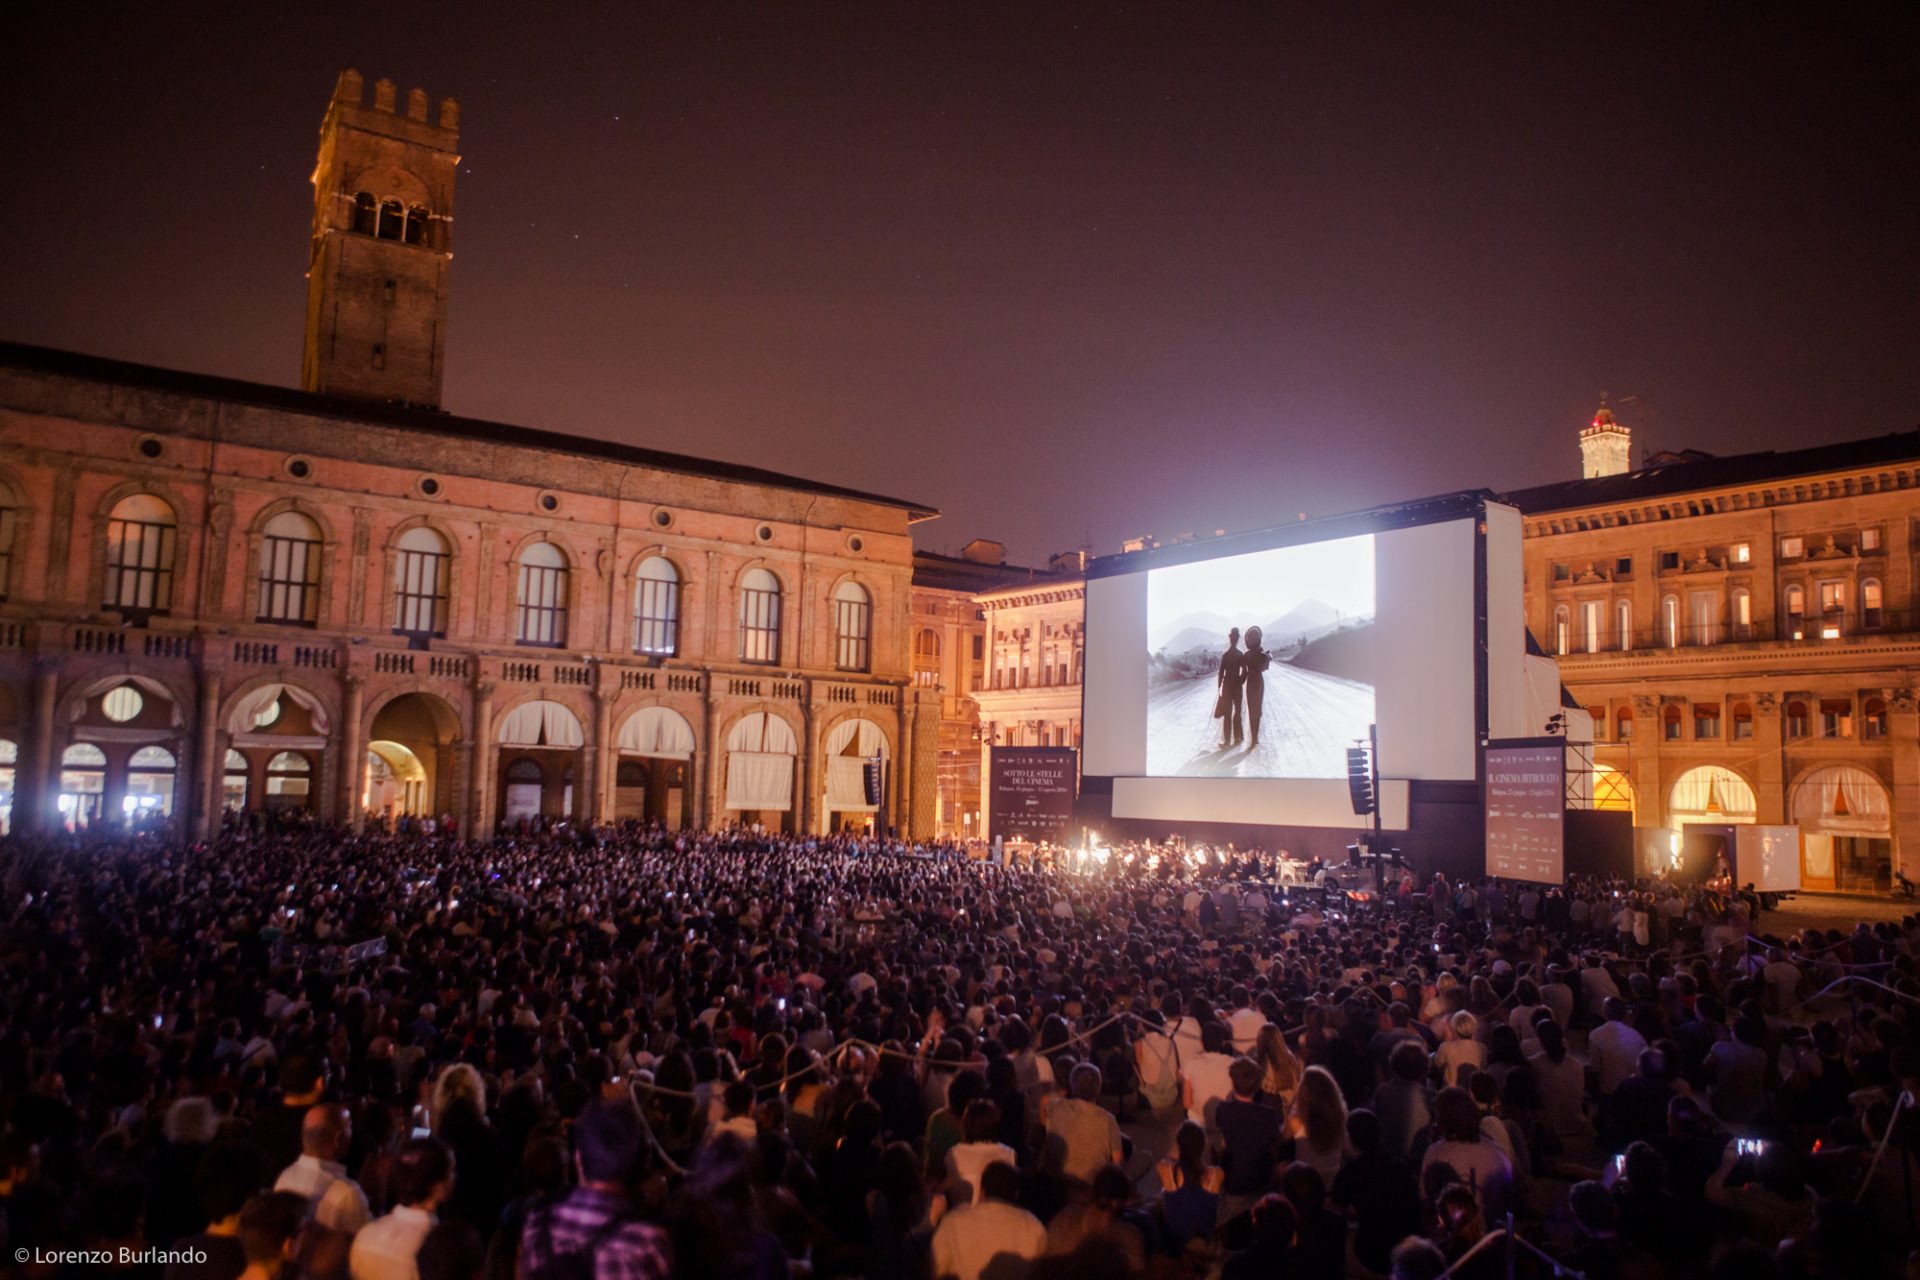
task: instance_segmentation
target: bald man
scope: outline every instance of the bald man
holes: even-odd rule
[[[280,1174],[273,1189],[303,1195],[308,1201],[310,1218],[319,1225],[347,1236],[355,1235],[372,1217],[366,1196],[341,1163],[351,1142],[351,1123],[345,1108],[332,1104],[319,1104],[309,1108],[302,1121],[302,1155]]]

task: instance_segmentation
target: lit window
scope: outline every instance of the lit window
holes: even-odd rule
[[[133,614],[163,613],[170,608],[176,526],[173,511],[164,501],[150,494],[138,494],[122,500],[114,507],[108,521],[106,569],[103,594],[103,607]]]
[[[1732,561],[1743,565],[1751,562],[1751,546],[1747,543],[1734,544],[1732,551]]]
[[[635,618],[635,652],[659,656],[674,656],[677,652],[680,579],[675,566],[664,557],[652,556],[641,562],[636,575]]]
[[[424,636],[445,635],[450,557],[447,544],[438,532],[420,525],[404,533],[396,544],[394,591],[395,603],[393,630],[400,634]]]
[[[140,692],[131,685],[122,685],[107,692],[102,701],[102,712],[108,719],[118,723],[125,723],[138,717],[144,707],[144,700]]]
[[[1783,538],[1780,545],[1781,549],[1780,553],[1783,558],[1791,559],[1801,557],[1804,553],[1804,539],[1798,536]]]
[[[1882,585],[1877,579],[1866,579],[1861,583],[1860,594],[1863,628],[1878,629],[1883,623],[1882,597]]]
[[[771,665],[778,662],[780,655],[781,593],[779,580],[765,568],[753,568],[741,577],[739,616],[741,630],[740,659],[745,662]]]
[[[838,669],[861,672],[867,671],[870,666],[871,623],[872,611],[870,598],[866,590],[857,583],[849,581],[841,584],[834,592],[836,653],[835,664]]]
[[[1878,527],[1861,529],[1860,533],[1859,546],[1862,551],[1875,551],[1879,549],[1881,544],[1881,533]]]
[[[288,511],[275,516],[264,528],[260,569],[259,621],[313,625],[317,618],[322,543],[318,526],[304,514]]]
[[[567,560],[560,547],[545,541],[530,545],[521,556],[517,600],[516,640],[519,644],[558,647],[566,644],[568,577]]]

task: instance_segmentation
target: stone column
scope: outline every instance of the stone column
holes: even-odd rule
[[[1787,794],[1784,725],[1778,698],[1770,693],[1759,693],[1751,701],[1755,714],[1751,756],[1756,805],[1756,822],[1763,824],[1777,825],[1790,821],[1791,799]]]
[[[14,827],[24,831],[43,830],[56,825],[51,817],[57,788],[57,769],[54,762],[53,741],[57,709],[58,661],[50,655],[42,655],[34,661],[32,719],[26,761],[26,776],[17,786],[13,818]]]
[[[800,740],[801,755],[797,763],[799,795],[794,808],[796,833],[806,834],[823,831],[828,815],[824,812],[817,815],[816,826],[815,794],[824,788],[824,770],[821,760],[820,744],[815,742],[812,691],[810,682],[804,686],[800,706],[802,725]]]
[[[1670,825],[1668,810],[1669,797],[1662,781],[1660,747],[1663,728],[1660,719],[1661,706],[1657,698],[1641,695],[1633,699],[1634,737],[1630,747],[1631,777],[1642,825],[1661,827]]]
[[[1889,729],[1893,752],[1893,784],[1891,802],[1891,829],[1894,840],[1894,865],[1913,878],[1920,879],[1920,706],[1914,687],[1887,689],[1886,696],[1889,707]]]
[[[203,654],[195,728],[194,763],[192,773],[195,788],[191,830],[197,839],[208,839],[217,828],[216,814],[219,802],[219,776],[222,771],[217,739],[220,692],[220,670],[206,665]]]
[[[340,756],[337,772],[336,822],[347,823],[356,834],[364,830],[363,785],[367,747],[363,721],[365,677],[358,672],[348,671],[342,675],[343,707],[338,736]]]
[[[920,834],[912,829],[914,782],[916,711],[912,685],[898,691],[902,703],[898,719],[899,729],[893,769],[897,782],[893,807],[896,814],[895,825],[905,839]]]
[[[492,753],[490,747],[492,734],[491,721],[494,684],[480,680],[474,684],[471,721],[470,768],[468,795],[463,825],[470,839],[482,840],[491,838],[494,823],[490,779]]]
[[[723,809],[720,771],[725,752],[717,737],[719,726],[715,705],[715,676],[709,671],[702,676],[704,685],[703,711],[704,719],[702,736],[705,752],[705,767],[693,781],[697,794],[698,826],[704,830],[715,828]],[[697,749],[696,760],[701,757]]]
[[[581,813],[590,822],[604,821],[609,814],[607,779],[608,765],[611,758],[611,705],[616,695],[606,690],[595,690],[594,695],[589,738],[586,745],[584,768],[588,784],[588,793]]]

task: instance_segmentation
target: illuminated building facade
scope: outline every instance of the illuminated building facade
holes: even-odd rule
[[[1528,626],[1560,663],[1564,684],[1594,717],[1600,802],[1634,809],[1637,826],[1675,826],[1693,822],[1798,823],[1804,836],[1802,877],[1808,888],[1884,892],[1895,865],[1920,875],[1920,719],[1914,693],[1920,670],[1920,612],[1914,589],[1920,556],[1920,432],[1792,451],[1717,458],[1692,452],[1654,456],[1642,468],[1506,494],[1525,515]]]
[[[230,812],[303,811],[328,822],[446,814],[470,832],[507,820],[644,818],[677,827],[743,822],[823,832],[875,823],[860,766],[877,755],[887,762],[883,822],[921,835],[935,814],[940,694],[913,681],[911,524],[935,514],[922,505],[740,466],[440,413],[457,110],[377,85],[369,108],[353,72],[342,77],[321,132],[302,391],[0,345],[0,805],[12,828],[80,827],[138,817],[203,834]]]
[[[984,615],[986,662],[979,700],[981,765],[984,773],[992,745],[1081,747],[1083,665],[1085,642],[1085,552],[1073,552],[1053,557],[1046,572],[1035,571],[1029,580],[977,595],[976,599]],[[982,831],[989,829],[991,796],[982,794]]]

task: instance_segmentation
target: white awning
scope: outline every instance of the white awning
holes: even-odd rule
[[[743,717],[732,726],[727,736],[727,749],[732,752],[776,753],[790,755],[798,754],[798,741],[793,729],[780,717],[768,712],[756,712]]]
[[[878,754],[884,757],[889,754],[885,734],[877,724],[867,719],[852,719],[836,725],[828,734],[825,750],[829,757],[851,756],[866,759]]]
[[[695,734],[686,719],[670,708],[650,705],[635,712],[623,725],[617,740],[617,751],[629,755],[686,760],[691,757],[695,749]]]
[[[504,746],[539,747],[574,749],[583,746],[584,734],[578,718],[564,705],[548,700],[536,700],[518,706],[501,718],[496,741]]]
[[[237,700],[229,717],[228,730],[235,735],[250,735],[256,731],[258,717],[284,696],[308,711],[316,734],[324,735],[330,732],[330,717],[314,695],[297,685],[269,683]]]
[[[791,809],[795,756],[791,754],[734,750],[728,753],[725,808],[733,810],[786,811]]]

